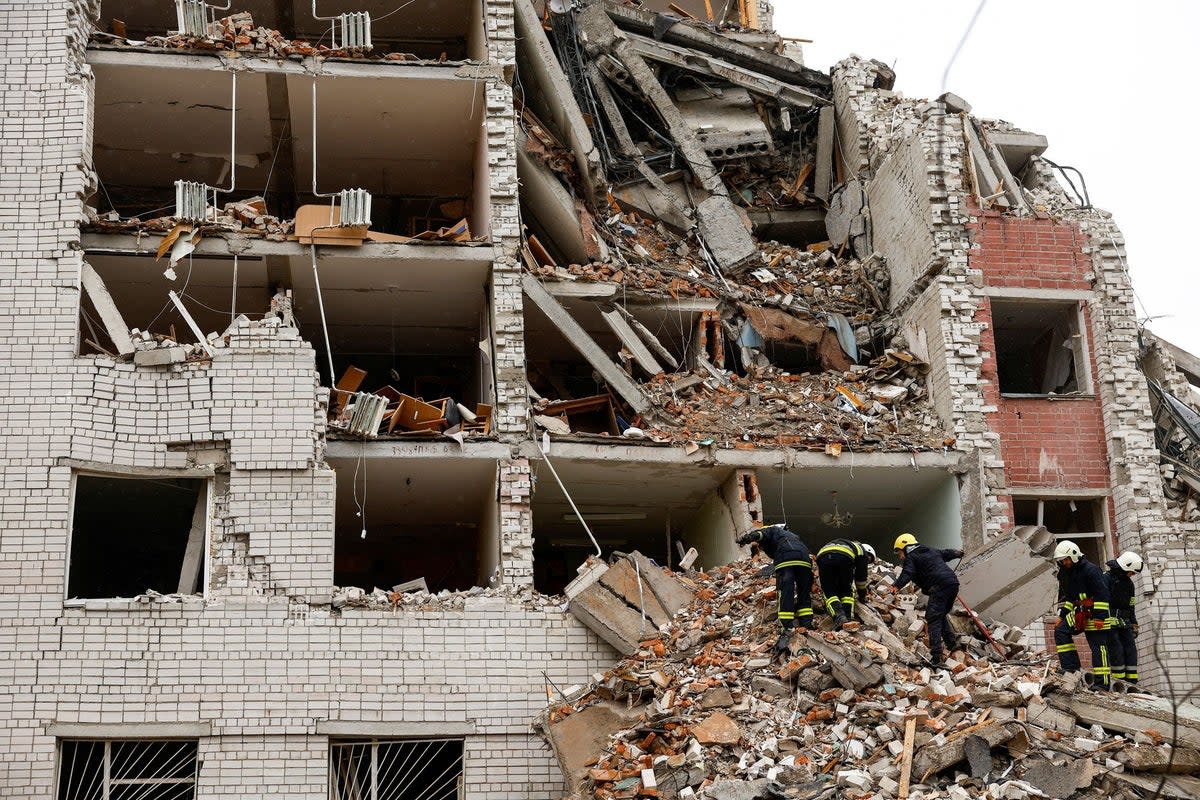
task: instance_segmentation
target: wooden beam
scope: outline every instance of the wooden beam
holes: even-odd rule
[[[664,371],[654,357],[639,338],[633,329],[615,308],[600,311],[601,315],[610,328],[632,355],[639,367],[652,377]]]
[[[208,482],[203,482],[199,491],[181,569],[177,592],[181,594],[193,594],[201,592],[200,581],[204,559],[204,552],[208,520]]]
[[[998,178],[982,145],[975,131],[974,124],[967,119],[965,126],[965,131],[971,156],[974,162],[979,185],[976,187],[982,204],[983,199],[996,192],[1003,182]],[[996,206],[1007,209],[1010,204],[1006,197],[999,197],[994,200]]]
[[[81,280],[83,289],[88,295],[117,351],[123,355],[132,354],[135,349],[130,334],[130,330],[116,306],[102,279],[90,264],[84,261],[81,266]]]
[[[917,720],[916,716],[906,717],[903,744],[901,773],[897,796],[899,800],[907,800],[911,776],[916,724]]]
[[[522,279],[522,287],[525,294],[566,338],[569,344],[576,349],[614,390],[639,414],[645,414],[651,410],[651,402],[637,384],[607,356],[591,337],[543,287],[533,276],[525,274]]]

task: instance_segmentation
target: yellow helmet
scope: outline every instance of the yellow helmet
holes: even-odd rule
[[[894,543],[894,550],[898,552],[903,550],[912,545],[917,544],[917,539],[910,533],[903,533],[897,537]]]

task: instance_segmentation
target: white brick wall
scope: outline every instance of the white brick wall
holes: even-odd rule
[[[529,724],[546,699],[542,669],[560,686],[580,682],[613,662],[614,651],[565,613],[471,602],[464,611],[331,611],[334,474],[324,466],[324,391],[317,386],[312,348],[291,329],[243,328],[211,363],[142,368],[106,357],[75,357],[81,255],[77,228],[83,197],[90,193],[92,77],[81,56],[96,3],[45,0],[6,7],[1,61],[8,86],[0,122],[3,147],[0,168],[0,360],[0,392],[6,435],[0,443],[0,789],[2,797],[47,797],[53,794],[55,740],[48,730],[53,723],[209,723],[213,735],[201,738],[201,796],[326,798],[329,738],[316,730],[322,720],[473,725],[466,746],[466,785],[472,798],[552,798],[562,794],[561,772]],[[97,600],[64,609],[72,462],[178,469],[224,452],[229,462],[215,478],[208,596],[171,604]],[[519,267],[514,257],[519,235],[511,89],[499,69],[487,82],[487,160],[493,236],[503,247],[493,287],[497,340],[497,431],[509,440],[526,437]],[[529,464],[516,458],[499,464],[505,582],[526,585],[533,582]],[[494,2],[487,17],[489,52],[497,65],[513,64],[512,7]]]

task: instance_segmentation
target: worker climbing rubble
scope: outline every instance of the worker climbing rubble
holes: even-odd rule
[[[833,620],[835,627],[841,627],[854,619],[856,601],[865,603],[867,596],[868,566],[876,560],[876,553],[871,545],[847,539],[834,539],[821,548],[816,557],[816,562],[821,590],[824,597],[825,606]]]
[[[958,647],[957,638],[947,624],[947,617],[958,595],[959,582],[956,574],[947,566],[946,562],[964,556],[962,549],[933,549],[920,544],[911,533],[903,533],[895,539],[894,550],[903,563],[901,572],[891,590],[896,593],[911,581],[930,597],[926,609],[927,632],[932,665],[940,668],[946,666],[943,657],[943,639],[952,650]]]
[[[685,800],[901,800],[1013,800],[1063,798],[1142,800],[1198,797],[1200,764],[1192,742],[1200,742],[1200,708],[1139,692],[1116,696],[1078,691],[1078,676],[1049,674],[1052,658],[1044,649],[1042,631],[991,623],[998,649],[969,634],[942,671],[925,667],[920,615],[912,599],[886,591],[894,576],[890,565],[878,561],[868,567],[869,613],[862,605],[862,627],[854,633],[832,629],[822,613],[793,643],[793,654],[781,665],[770,656],[778,630],[776,586],[764,573],[765,556],[758,554],[731,564],[673,575],[693,598],[624,656],[583,686],[558,683],[550,665],[546,688],[549,701],[536,722],[562,769],[570,800]],[[965,635],[972,624],[965,611],[953,611],[948,620]]]
[[[1136,591],[1132,579],[1133,575],[1142,572],[1143,560],[1137,553],[1126,551],[1116,558],[1107,562],[1109,569],[1105,576],[1108,584],[1112,617],[1110,652],[1111,677],[1136,684],[1139,678],[1136,642],[1139,626],[1136,616]]]
[[[782,524],[763,526],[745,533],[737,538],[738,545],[756,544],[773,560],[778,593],[777,618],[783,629],[775,647],[777,654],[786,651],[797,620],[801,628],[811,627],[813,613],[811,596],[812,582],[812,563],[809,549],[799,537]]]
[[[1054,640],[1061,668],[1066,673],[1080,672],[1081,664],[1074,640],[1076,634],[1083,632],[1091,651],[1093,687],[1100,690],[1109,689],[1111,676],[1111,663],[1109,659],[1109,643],[1111,638],[1110,599],[1109,585],[1099,566],[1088,560],[1074,541],[1063,540],[1055,547],[1054,558],[1059,566],[1059,622],[1054,630]]]

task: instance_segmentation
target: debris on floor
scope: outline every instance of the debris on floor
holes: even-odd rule
[[[1076,675],[1060,675],[1042,647],[1040,631],[1027,632],[1001,623],[990,628],[1005,657],[973,634],[974,624],[959,611],[949,619],[959,638],[941,670],[928,666],[919,596],[887,593],[897,568],[879,563],[872,567],[873,589],[856,631],[833,631],[816,597],[818,629],[795,634],[783,659],[772,658],[777,633],[774,580],[760,570],[768,562],[760,556],[676,580],[692,590],[694,600],[666,623],[649,629],[624,660],[583,687],[547,687],[552,701],[536,722],[561,764],[575,800],[582,798],[853,798],[929,800],[933,798],[1151,798],[1162,779],[1165,797],[1197,796],[1199,768],[1200,706],[1171,703],[1122,683],[1110,694],[1086,689]],[[641,618],[629,592],[624,592],[625,611]],[[580,583],[587,581],[594,564],[582,567]]]
[[[419,436],[443,436],[455,438],[471,434],[487,436],[491,428],[492,405],[477,403],[471,408],[448,397],[428,401],[399,391],[390,385],[368,392],[359,390],[367,375],[366,371],[350,366],[334,386],[329,411],[329,429],[332,434],[340,433],[361,438],[415,434]]]
[[[297,60],[309,57],[415,63],[463,63],[447,59],[444,52],[438,59],[423,59],[414,54],[399,51],[391,52],[385,44],[373,49],[335,48],[321,42],[314,43],[304,40],[287,38],[278,30],[256,25],[250,12],[242,11],[209,23],[209,35],[201,37],[180,33],[148,37],[144,40],[130,40],[118,29],[112,33],[96,32],[92,36],[96,43],[119,48],[160,49],[179,51],[219,52],[268,58],[289,58]]]

